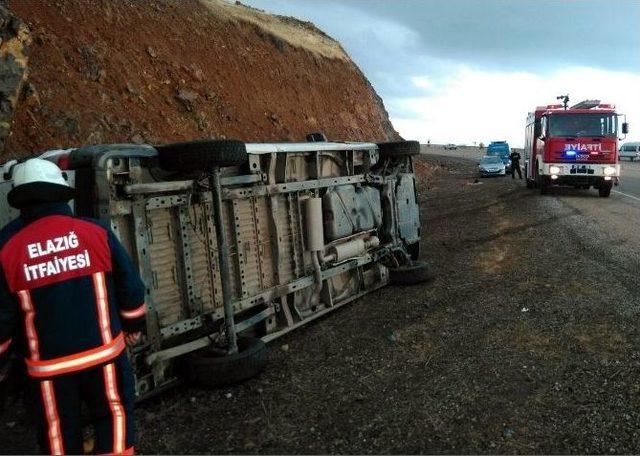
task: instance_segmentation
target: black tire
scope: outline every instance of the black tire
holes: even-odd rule
[[[322,132],[314,132],[306,135],[307,142],[326,142],[328,141],[326,135]]]
[[[410,156],[420,155],[420,145],[418,141],[395,141],[391,142],[377,143],[379,150],[381,158],[395,157]]]
[[[526,188],[531,189],[535,187],[535,183],[529,179],[527,177],[526,182]]]
[[[599,186],[598,191],[600,197],[609,197],[611,193],[612,187],[612,185],[609,185],[603,184]]]
[[[547,180],[544,176],[540,176],[540,177],[538,185],[540,189],[540,193],[541,195],[545,195],[548,193],[549,189],[549,185]]]
[[[237,341],[239,350],[235,354],[227,356],[221,356],[206,348],[191,353],[183,357],[188,380],[195,385],[207,388],[212,388],[231,385],[240,383],[256,376],[263,370],[266,364],[266,345],[261,339],[249,337],[239,337]]]
[[[413,261],[410,265],[393,268],[389,270],[390,283],[393,285],[412,285],[426,282],[434,278],[428,264],[423,261]]]
[[[215,167],[220,167],[237,166],[246,163],[248,158],[245,145],[243,142],[235,140],[200,140],[178,143],[168,144],[160,146],[156,146],[160,167],[169,171],[205,171]]]
[[[548,192],[549,188],[549,181],[547,177],[545,176],[537,175],[536,182],[537,186],[540,190],[540,194],[545,196]],[[538,168],[537,165],[536,168]]]
[[[406,246],[407,254],[408,252],[410,257],[413,261],[418,260],[420,252],[420,243],[419,241],[412,244]]]

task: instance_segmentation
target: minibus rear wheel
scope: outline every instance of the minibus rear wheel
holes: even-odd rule
[[[209,170],[215,167],[225,167],[241,165],[247,162],[248,158],[245,143],[235,140],[218,140],[206,139],[208,140],[190,141],[163,145],[155,147],[158,152],[158,159],[160,167],[168,171],[187,171]]]

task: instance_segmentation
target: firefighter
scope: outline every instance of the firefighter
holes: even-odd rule
[[[130,258],[111,230],[97,220],[74,217],[67,202],[74,197],[74,189],[68,185],[61,171],[54,163],[40,159],[31,159],[13,167],[14,186],[8,195],[8,203],[21,211],[20,216],[0,231],[0,370],[12,346],[24,361],[34,397],[41,449],[52,454],[83,454],[83,441],[80,415],[81,403],[87,404],[95,434],[95,453],[133,454],[134,436],[133,410],[134,400],[134,379],[124,346],[138,343],[145,324],[144,286]]]
[[[520,163],[521,155],[514,149],[512,149],[512,152],[509,157],[510,157],[511,163],[511,169],[512,179],[515,179],[515,172],[517,171],[518,174],[520,179],[522,179],[522,176],[520,167]]]

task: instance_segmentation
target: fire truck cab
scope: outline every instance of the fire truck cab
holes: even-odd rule
[[[543,195],[551,186],[564,185],[587,189],[592,187],[598,189],[600,197],[608,197],[620,173],[620,166],[618,162],[618,144],[619,124],[614,105],[600,103],[600,100],[586,100],[569,108],[559,104],[540,106],[533,112],[528,114],[525,136],[524,161],[528,189],[538,187]],[[621,125],[621,132],[626,135],[628,128],[626,122]]]

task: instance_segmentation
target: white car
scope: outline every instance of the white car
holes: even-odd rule
[[[503,162],[500,157],[496,156],[484,156],[479,163],[479,172],[481,177],[496,176],[506,176],[506,168]]]
[[[628,159],[633,162],[636,158],[640,159],[640,142],[629,142],[624,144],[620,147],[619,154],[619,159],[626,158]]]
[[[444,149],[447,150],[456,150],[457,148],[458,147],[454,144],[446,144],[445,146],[444,144]]]

